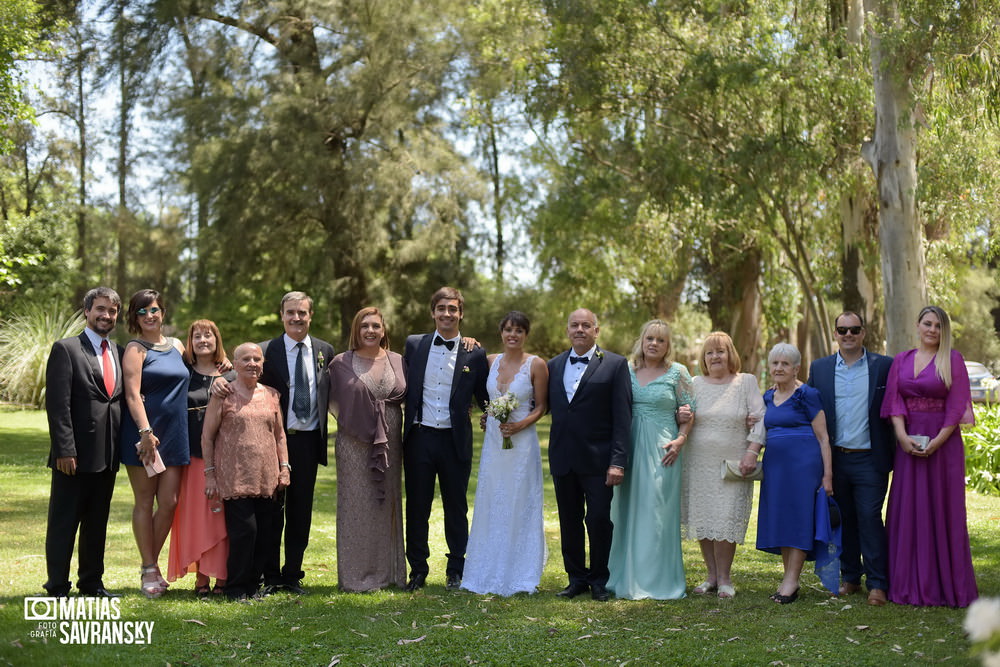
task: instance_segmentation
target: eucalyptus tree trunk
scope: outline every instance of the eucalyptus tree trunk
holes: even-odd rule
[[[926,302],[926,280],[923,241],[916,208],[917,173],[916,168],[917,142],[915,120],[915,98],[912,86],[910,66],[890,51],[876,30],[870,31],[870,40],[875,102],[875,131],[873,140],[863,144],[862,154],[875,174],[879,201],[879,232],[883,287],[887,328],[887,349],[889,354],[895,354],[915,346],[917,341],[914,321],[920,309]],[[896,25],[900,20],[898,6],[894,0],[867,0],[866,9],[877,14],[884,25]]]
[[[842,195],[839,207],[843,248],[842,271],[842,297],[844,310],[856,312],[863,317],[868,333],[865,346],[874,351],[881,352],[883,347],[884,329],[878,317],[876,282],[878,278],[877,267],[873,266],[871,251],[867,244],[873,229],[877,228],[878,212],[871,195],[869,187],[860,177],[850,182],[850,189]]]

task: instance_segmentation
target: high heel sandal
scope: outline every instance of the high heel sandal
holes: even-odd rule
[[[149,599],[156,599],[163,595],[165,591],[165,587],[160,584],[162,578],[158,566],[155,564],[141,566],[141,585],[140,592]],[[157,579],[147,581],[147,575],[155,575]]]
[[[717,584],[712,584],[707,581],[705,581],[693,589],[693,593],[700,595],[703,595],[717,590]]]

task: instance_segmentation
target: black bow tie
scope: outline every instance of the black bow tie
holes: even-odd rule
[[[584,356],[576,357],[571,355],[570,360],[571,364],[581,363],[587,365],[589,361],[589,358]]]
[[[444,340],[441,336],[436,336],[433,343],[435,345],[442,345],[446,347],[449,351],[453,349],[455,344],[455,340]]]

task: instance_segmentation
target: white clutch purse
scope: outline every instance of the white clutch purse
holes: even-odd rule
[[[734,460],[723,460],[721,468],[721,476],[723,480],[730,481],[759,481],[763,479],[763,468],[759,462],[754,471],[748,475],[744,476],[740,474],[740,461]]]

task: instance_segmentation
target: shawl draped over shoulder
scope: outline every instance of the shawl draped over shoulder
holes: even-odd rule
[[[369,469],[378,499],[383,499],[385,494],[383,482],[388,465],[388,448],[389,436],[385,410],[387,404],[401,404],[406,392],[405,379],[402,356],[393,352],[388,352],[388,360],[396,380],[388,396],[378,399],[354,370],[354,351],[348,351],[335,358],[329,367],[330,384],[329,411],[338,420],[338,427],[355,439],[370,444]]]

